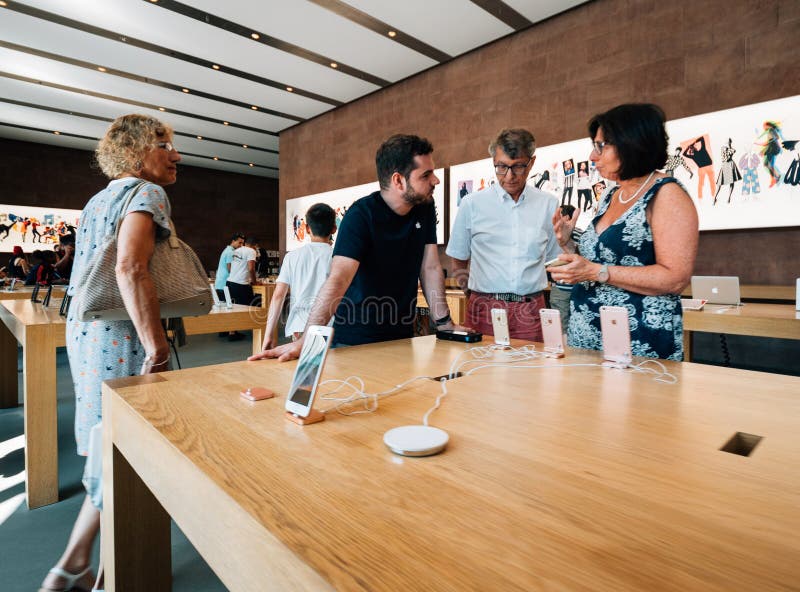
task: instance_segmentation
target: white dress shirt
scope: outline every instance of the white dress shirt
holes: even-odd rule
[[[473,291],[487,293],[510,293],[525,295],[543,290],[547,285],[544,262],[556,257],[561,253],[552,225],[552,217],[558,205],[557,197],[527,185],[516,203],[497,183],[485,189],[466,196],[459,207],[446,251],[450,257],[471,261],[468,288]]]

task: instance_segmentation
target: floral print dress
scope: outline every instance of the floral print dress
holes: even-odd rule
[[[106,380],[139,374],[146,354],[131,321],[101,321],[79,322],[73,309],[67,314],[66,343],[76,398],[75,430],[78,454],[86,456],[90,429],[101,420],[101,382]],[[80,287],[72,283],[79,281],[105,235],[114,233],[129,189],[140,183],[140,179],[128,177],[112,181],[88,202],[81,215],[77,232],[74,264],[68,293],[73,296]],[[157,240],[169,237],[170,205],[165,192],[160,186],[146,182],[138,188],[125,213],[141,211],[152,214],[156,226]]]
[[[683,357],[683,331],[680,295],[645,296],[610,285],[596,282],[583,282],[575,285],[572,292],[568,333],[568,344],[574,347],[602,350],[599,310],[601,306],[622,306],[629,310],[632,355],[682,361]],[[669,183],[680,183],[670,176],[660,179],[624,214],[598,236],[594,226],[608,208],[618,186],[606,192],[596,216],[581,237],[578,247],[580,255],[593,262],[614,266],[648,266],[656,263],[652,231],[646,217],[646,208],[661,187]]]

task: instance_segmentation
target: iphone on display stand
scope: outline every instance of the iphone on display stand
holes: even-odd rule
[[[313,325],[308,328],[304,335],[304,340],[286,403],[287,418],[302,425],[324,419],[324,414],[313,410],[314,398],[326,357],[333,331],[333,327]]]
[[[560,311],[553,309],[540,309],[540,315],[544,344],[544,349],[546,357],[552,357],[559,358],[564,357],[565,348],[564,343]]]
[[[600,315],[604,360],[604,365],[619,368],[625,368],[629,366],[632,360],[630,337],[630,328],[627,308],[615,306],[600,306]]]
[[[491,311],[491,315],[493,330],[495,344],[506,347],[510,345],[510,338],[508,324],[507,313],[506,309],[494,308]]]
[[[214,284],[209,284],[213,302],[213,306],[216,308],[220,308],[222,305],[221,301],[220,301],[216,290]]]
[[[233,304],[229,289],[227,285],[223,288],[223,291],[225,299],[225,307],[231,309],[229,308],[233,308]]]

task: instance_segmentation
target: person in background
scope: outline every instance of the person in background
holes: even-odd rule
[[[31,286],[37,283],[36,279],[37,273],[42,263],[43,251],[37,249],[30,254],[29,269],[24,281],[24,285]]]
[[[468,297],[465,325],[485,334],[492,334],[491,308],[506,308],[510,337],[542,342],[542,335],[539,310],[545,307],[544,291],[547,281],[544,263],[562,253],[550,222],[559,205],[556,197],[525,184],[535,160],[535,139],[529,131],[522,129],[504,129],[489,145],[498,183],[464,198],[455,219],[446,252],[453,260],[453,275]]]
[[[163,187],[175,183],[180,156],[174,146],[172,128],[150,116],[133,114],[120,117],[114,121],[98,144],[96,158],[101,170],[112,181],[87,203],[81,214],[72,281],[67,294],[79,296],[85,271],[103,237],[117,232],[116,280],[130,320],[79,322],[72,307],[66,319],[66,344],[76,397],[75,427],[78,455],[88,456],[84,480],[87,493],[62,556],[43,581],[40,591],[90,590],[94,581],[90,563],[94,542],[99,532],[102,503],[102,475],[96,472],[101,464],[96,456],[101,451],[96,439],[102,435],[94,428],[102,419],[102,381],[169,370],[169,347],[160,318],[158,298],[149,269],[156,242],[167,239],[170,234],[171,206]],[[121,210],[130,191],[136,191],[126,210]],[[98,574],[98,584],[102,577],[102,566]]]
[[[215,288],[220,299],[224,300],[224,294],[223,290],[227,283],[230,272],[234,251],[244,244],[244,235],[240,233],[235,233],[231,238],[229,244],[223,250],[220,256],[217,270],[215,276]]]
[[[332,236],[336,231],[336,212],[325,203],[318,203],[311,206],[305,216],[312,241],[302,247],[286,254],[277,279],[276,286],[269,307],[269,313],[262,350],[274,349],[278,344],[277,332],[279,319],[287,292],[291,289],[290,311],[285,325],[285,336],[291,336],[294,342],[301,337],[318,294],[328,276],[333,250],[330,244]]]
[[[559,255],[569,264],[547,268],[555,281],[573,285],[567,342],[571,347],[602,350],[602,335],[600,327],[600,307],[605,305],[624,306],[629,310],[632,355],[677,360],[683,360],[683,330],[680,294],[690,280],[698,246],[698,215],[691,198],[677,180],[657,171],[664,166],[667,156],[667,138],[664,112],[653,104],[626,104],[597,115],[590,120],[588,128],[593,147],[590,157],[603,177],[619,184],[604,193],[596,216],[576,242],[571,237],[577,215],[567,222],[559,215],[553,216],[553,225],[560,244],[568,254]]]
[[[550,297],[550,307],[559,311],[561,316],[562,329],[566,332],[568,326],[570,311],[570,300],[572,289],[572,285],[553,281],[551,284]],[[570,223],[576,208],[570,205],[565,205],[560,207],[559,214],[565,222]],[[572,235],[579,233],[576,229]]]
[[[234,303],[250,306],[254,298],[252,286],[256,283],[256,274],[255,270],[257,257],[255,247],[259,241],[253,237],[246,237],[243,245],[236,249],[233,253],[229,276],[226,283]]]
[[[325,325],[334,317],[334,345],[357,345],[412,337],[415,318],[418,283],[420,281],[434,321],[439,329],[455,329],[445,297],[444,278],[437,247],[433,191],[439,181],[434,172],[433,147],[426,139],[413,135],[393,135],[381,145],[375,156],[380,190],[356,201],[348,210],[338,231],[329,277],[321,288],[306,325]],[[284,361],[298,358],[304,338],[297,341],[282,345],[247,358],[251,360],[274,358]]]
[[[30,271],[30,266],[25,256],[23,249],[19,246],[15,246],[7,268],[8,275],[9,277],[24,281],[27,277]]]
[[[71,276],[72,269],[74,261],[75,245],[75,234],[69,234],[61,237],[59,244],[56,248],[56,252],[58,259],[54,266],[56,272],[60,278],[68,280]]]

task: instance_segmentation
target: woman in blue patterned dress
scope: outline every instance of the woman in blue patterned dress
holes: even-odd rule
[[[180,156],[172,144],[172,129],[151,116],[127,114],[112,123],[96,150],[97,163],[111,182],[89,201],[82,212],[78,228],[72,278],[68,293],[73,294],[82,287],[78,284],[103,237],[116,231],[117,222],[121,220],[117,243],[116,279],[131,321],[79,322],[72,310],[68,315],[66,329],[67,350],[76,396],[76,435],[78,454],[86,456],[90,450],[89,435],[92,427],[101,421],[101,382],[109,379],[168,370],[169,348],[160,319],[158,300],[148,267],[157,241],[169,237],[170,204],[162,187],[175,183]],[[87,475],[85,479],[88,493],[75,523],[65,552],[43,582],[41,590],[90,590],[94,581],[90,565],[92,547],[99,530],[102,495],[99,475]],[[129,191],[134,191],[134,196],[124,213],[121,209]],[[91,468],[93,459],[89,459],[86,465]]]
[[[590,157],[603,177],[619,184],[604,193],[596,216],[576,244],[570,239],[576,218],[567,223],[554,217],[554,228],[565,253],[559,256],[569,264],[548,269],[555,281],[573,284],[568,339],[569,346],[602,350],[599,310],[601,306],[623,306],[629,310],[632,355],[683,360],[681,293],[691,278],[698,245],[698,216],[690,197],[677,180],[656,171],[666,163],[667,142],[664,113],[658,106],[646,104],[629,104],[619,106],[592,118],[588,124],[593,147]]]

